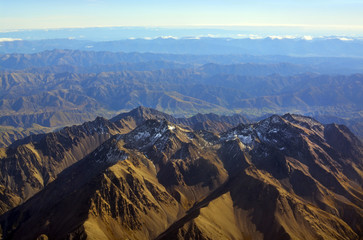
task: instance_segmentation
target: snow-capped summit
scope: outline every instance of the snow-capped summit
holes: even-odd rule
[[[177,127],[171,123],[166,120],[158,120],[152,119],[144,122],[144,123],[128,134],[125,135],[124,139],[126,143],[136,147],[139,149],[145,149],[151,146],[156,147],[161,150],[168,140],[175,132]]]

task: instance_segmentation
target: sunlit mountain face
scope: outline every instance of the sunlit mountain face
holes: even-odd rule
[[[2,182],[1,203],[3,214],[0,218],[3,239],[34,239],[38,238],[61,239],[77,238],[116,239],[124,238],[135,239],[242,239],[302,239],[307,237],[313,239],[358,239],[362,234],[362,193],[363,145],[345,126],[333,124],[324,125],[311,118],[293,114],[275,115],[254,123],[240,123],[237,118],[220,117],[216,115],[201,115],[188,119],[176,118],[153,109],[140,107],[109,120],[99,118],[81,125],[66,128],[58,132],[33,136],[16,142],[2,152],[1,172]],[[217,127],[223,125],[229,129],[224,131]],[[206,125],[208,130],[199,128]]]
[[[129,1],[101,0],[27,1],[0,1],[0,238],[5,240],[20,239],[38,240],[59,239],[205,240],[291,240],[320,239],[363,240],[363,14],[363,2],[358,0],[254,1]]]

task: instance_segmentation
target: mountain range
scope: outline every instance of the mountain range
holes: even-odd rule
[[[139,107],[127,113],[123,113],[109,120],[102,118],[76,126],[68,127],[53,133],[34,135],[15,142],[7,148],[1,150],[1,209],[0,224],[3,239],[256,239],[361,239],[363,235],[363,144],[345,125],[322,124],[312,118],[294,114],[273,115],[257,122],[249,123],[239,116],[223,117],[216,115],[200,115],[190,118],[177,118],[153,109]]]
[[[358,137],[363,138],[362,79],[362,58],[328,58],[320,57],[310,58],[279,56],[225,55],[187,55],[144,53],[127,53],[97,52],[73,50],[54,50],[33,54],[5,54],[0,56],[0,141],[3,146],[31,133],[49,132],[62,127],[89,121],[97,116],[109,118],[121,112],[126,112],[140,105],[157,109],[179,117],[187,117],[199,113],[215,113],[227,115],[238,113],[252,120],[268,114],[282,114],[289,112],[308,115],[318,119],[324,123],[338,122],[347,125]]]
[[[202,67],[212,70],[216,73],[225,73],[241,75],[263,76],[272,74],[289,75],[310,72],[325,74],[351,74],[363,72],[362,65],[363,59],[360,57],[346,57],[338,56],[330,57],[308,56],[306,57],[276,54],[272,55],[240,54],[210,54],[206,55],[192,54],[159,53],[96,51],[82,51],[78,49],[71,50],[63,49],[52,49],[45,51],[37,52],[29,54],[20,52],[0,55],[0,70],[5,71],[24,70],[32,72],[54,72],[95,73],[126,70],[135,71],[147,71],[165,69],[172,69]]]
[[[269,36],[271,29],[264,31],[264,38],[254,35],[245,35],[233,27],[229,30],[205,29],[192,29],[190,38],[183,29],[133,28],[96,28],[0,32],[0,239],[138,239],[197,239],[201,240],[220,239],[266,240],[283,239],[362,240],[363,234],[363,39],[356,37]],[[235,37],[212,37],[210,30],[222,35]],[[54,36],[59,39],[34,40]],[[126,39],[125,34],[132,34],[132,38]]]
[[[16,39],[13,41],[3,41],[0,45],[0,53],[35,53],[47,50],[60,49],[67,49],[89,51],[131,52],[151,53],[182,54],[210,55],[214,54],[219,55],[233,55],[237,54],[248,55],[279,55],[305,57],[356,57],[361,58],[363,51],[363,40],[359,38],[352,39],[339,37],[328,37],[309,39],[293,38],[295,39],[281,38],[283,39],[269,37],[261,39],[241,38],[215,38],[211,37],[193,38],[183,38],[177,39],[170,37],[160,37],[152,39],[148,38],[144,39],[140,38],[136,39],[125,39],[113,41],[95,41],[75,39],[50,39],[36,40]]]
[[[121,114],[109,120],[99,117],[92,121],[79,125],[64,128],[60,130],[46,134],[36,134],[16,141],[7,148],[1,148],[1,176],[0,189],[2,189],[0,196],[0,213],[3,213],[26,200],[55,179],[58,174],[66,168],[84,157],[91,152],[105,141],[117,134],[123,134],[129,132],[148,119],[166,119],[171,122],[180,124],[185,128],[198,130],[208,130],[213,133],[217,133],[225,131],[241,123],[247,123],[248,120],[239,115],[229,116],[220,116],[213,114],[209,114],[205,115],[199,114],[190,118],[176,118],[156,110],[142,107],[139,107],[129,112]]]

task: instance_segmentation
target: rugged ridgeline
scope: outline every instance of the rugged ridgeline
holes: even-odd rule
[[[313,72],[323,74],[351,74],[361,72],[363,59],[360,56],[351,58],[347,57],[301,57],[283,56],[281,52],[277,55],[251,55],[241,54],[209,55],[167,54],[131,52],[127,53],[123,52],[101,52],[91,51],[69,50],[53,48],[55,50],[26,54],[13,53],[11,54],[0,54],[0,71],[12,71],[23,70],[34,73],[45,73],[49,72],[58,73],[70,72],[75,73],[95,73],[121,71],[148,71],[164,69],[177,69],[199,67],[201,71],[217,74],[235,74],[249,76],[267,76],[272,74],[289,75],[293,75],[308,72]]]
[[[24,138],[30,135],[36,134],[40,134],[51,131],[51,128],[43,127],[36,128],[32,129],[28,129],[20,128],[9,126],[1,126],[0,129],[0,148],[6,147],[10,145],[17,140]]]
[[[172,116],[156,110],[151,108],[139,107],[128,113],[121,114],[109,120],[116,123],[121,121],[121,123],[126,121],[130,129],[134,128],[142,123],[147,119],[164,119],[170,122],[183,125],[185,127],[190,128],[194,130],[205,130],[210,131],[216,133],[220,133],[225,131],[231,128],[236,126],[241,123],[248,123],[249,121],[247,118],[241,115],[237,114],[230,116],[220,116],[216,114],[211,113],[207,114],[198,114],[194,116],[187,118],[176,118]],[[132,124],[130,127],[130,122]]]
[[[0,124],[6,126],[30,128],[34,124],[46,127],[56,127],[83,122],[92,119],[97,115],[103,115],[137,107],[142,105],[180,116],[189,116],[199,113],[208,113],[231,114],[237,112],[257,116],[267,113],[282,113],[294,111],[316,116],[333,116],[348,120],[353,120],[349,126],[358,126],[356,133],[361,133],[359,122],[362,122],[362,108],[363,74],[337,76],[306,73],[292,76],[271,75],[267,76],[249,76],[233,74],[228,71],[214,72],[207,68],[197,69],[166,69],[151,71],[131,71],[78,74],[79,73],[37,73],[21,72],[0,73]]]
[[[110,120],[98,117],[94,121],[85,123],[78,126],[67,127],[59,131],[46,134],[33,135],[15,142],[7,148],[0,148],[0,212],[3,213],[26,200],[56,178],[59,173],[69,166],[83,158],[88,154],[101,145],[105,141],[117,134],[123,134],[129,132],[148,119],[166,119],[175,123],[181,123],[190,129],[200,129],[207,130],[213,128],[217,133],[233,127],[241,123],[247,123],[246,119],[239,115],[229,116],[220,116],[212,114],[202,115],[201,114],[190,118],[176,118],[153,109],[139,107],[127,113],[121,114]]]
[[[178,116],[190,116],[199,113],[211,113],[226,114],[241,113],[252,118],[267,114],[292,112],[312,116],[324,123],[339,119],[340,123],[347,125],[358,137],[363,138],[363,110],[361,102],[363,102],[363,58],[332,58],[316,57],[300,58],[283,56],[215,55],[200,56],[196,55],[97,52],[73,50],[55,50],[32,54],[0,54],[0,146],[6,146],[12,141],[33,132],[46,132],[69,125],[79,124],[93,119],[97,116],[108,118],[118,113],[142,105]]]
[[[53,111],[55,112],[34,113],[14,115],[4,115],[0,117],[0,147],[6,147],[15,141],[26,137],[32,134],[38,134],[51,132],[57,129],[76,124],[81,124],[87,121],[91,121],[97,117],[97,114],[93,113],[88,113],[76,111]]]
[[[171,123],[167,120],[147,120],[129,133],[113,136],[84,158],[66,169],[52,182],[26,202],[1,216],[0,221],[3,239],[35,239],[39,237],[53,239],[360,239],[363,235],[363,145],[346,127],[339,125],[323,125],[310,118],[288,114],[283,116],[274,116],[253,124],[242,124],[221,134],[204,131],[195,131]],[[133,114],[145,113],[137,109]]]
[[[2,213],[26,200],[40,190],[50,182],[54,180],[59,173],[71,165],[84,157],[113,135],[122,131],[113,124],[102,118],[97,118],[95,121],[86,123],[80,126],[67,127],[57,132],[47,134],[33,135],[15,142],[7,148],[1,149],[1,160],[0,167],[1,181],[0,204]]]

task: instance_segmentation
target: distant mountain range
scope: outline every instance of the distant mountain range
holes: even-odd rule
[[[56,50],[33,54],[10,54],[0,55],[0,123],[3,127],[2,142],[6,144],[31,132],[47,131],[68,125],[77,124],[93,119],[97,116],[110,117],[141,105],[154,108],[178,116],[189,116],[199,113],[210,113],[229,114],[240,113],[251,119],[267,114],[292,112],[313,116],[326,123],[337,120],[349,126],[359,137],[363,136],[362,124],[363,114],[362,102],[363,82],[362,67],[363,61],[359,58],[302,58],[266,56],[262,57],[244,56],[206,56],[188,55],[94,52],[66,50]],[[6,129],[23,127],[17,133],[15,128],[11,134]]]
[[[4,115],[66,110],[71,111],[84,111],[90,113],[104,109],[110,111],[118,111],[142,105],[165,110],[172,113],[187,114],[194,114],[200,111],[207,112],[233,112],[230,110],[257,109],[264,109],[283,111],[293,109],[304,111],[322,111],[335,113],[341,111],[348,112],[358,112],[362,110],[362,88],[363,74],[344,76],[334,76],[311,74],[305,74],[290,76],[271,75],[266,77],[252,77],[227,74],[209,74],[208,70],[181,69],[183,70],[133,71],[111,72],[95,74],[83,74],[67,73],[57,74],[17,72],[0,74],[2,85],[0,90],[1,96],[0,112]]]
[[[333,124],[324,125],[309,117],[287,114],[282,116],[274,115],[255,123],[234,124],[245,119],[238,117],[220,117],[216,115],[200,115],[187,119],[178,119],[153,109],[140,107],[130,112],[121,114],[110,120],[100,118],[78,126],[68,127],[57,132],[32,136],[16,142],[0,152],[0,188],[1,210],[0,223],[2,239],[209,239],[360,239],[363,235],[363,145],[345,126]]]
[[[61,50],[56,50],[33,54],[6,54],[0,56],[1,82],[0,96],[1,128],[0,141],[4,146],[31,133],[47,132],[63,126],[81,123],[93,119],[97,116],[111,117],[117,113],[141,105],[152,107],[178,115],[191,115],[200,112],[206,113],[213,112],[228,114],[239,112],[252,119],[263,114],[271,113],[297,112],[314,116],[327,123],[340,118],[340,123],[347,124],[359,137],[363,136],[361,107],[360,103],[361,79],[360,74],[337,77],[336,73],[351,73],[362,72],[362,60],[351,58],[298,58],[282,56],[268,56],[234,55],[216,56],[162,54],[120,53]],[[329,101],[334,96],[340,96],[333,101]]]
[[[208,37],[200,38],[184,38],[178,39],[161,37],[153,39],[128,39],[113,41],[97,41],[66,39],[57,39],[35,40],[29,41],[25,40],[5,41],[1,42],[0,47],[0,53],[35,53],[47,50],[62,49],[121,52],[142,52],[157,53],[207,55],[216,54],[233,55],[237,54],[250,55],[280,55],[306,57],[357,57],[361,58],[363,54],[363,39],[331,38],[304,39],[298,38],[291,39],[287,38],[272,38],[254,39],[246,38],[242,39],[228,38],[212,38]]]
[[[128,70],[133,71],[145,71],[165,69],[174,69],[203,67],[211,70],[216,66],[215,73],[229,73],[241,75],[246,75],[261,76],[272,74],[290,75],[308,72],[312,72],[324,74],[350,74],[363,72],[362,64],[363,58],[331,57],[295,57],[279,55],[265,55],[261,56],[241,54],[225,55],[171,54],[149,53],[139,53],[107,52],[103,51],[99,52],[74,50],[53,50],[28,54],[20,54],[20,53],[0,55],[0,70],[5,71],[24,70],[32,72],[56,72],[93,73]]]

